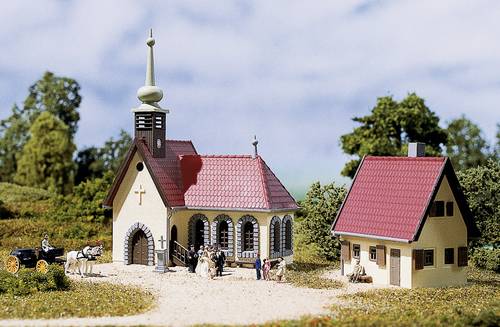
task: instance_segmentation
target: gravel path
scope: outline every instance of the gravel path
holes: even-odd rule
[[[103,264],[94,266],[94,272],[100,272],[101,277],[85,278],[92,281],[103,281],[131,285],[138,285],[150,291],[157,296],[158,302],[155,308],[141,315],[118,317],[84,318],[71,318],[47,320],[0,320],[0,326],[63,326],[140,325],[183,326],[197,324],[254,324],[281,319],[293,319],[309,314],[322,314],[328,312],[328,306],[336,302],[338,295],[376,288],[377,286],[365,284],[348,284],[345,288],[337,290],[319,290],[300,288],[284,283],[255,281],[254,269],[226,268],[225,276],[212,280],[207,280],[187,272],[186,268],[175,267],[172,272],[162,274],[154,273],[152,267],[136,265],[126,266],[122,264]],[[332,272],[325,275],[331,278],[340,278],[338,272]]]

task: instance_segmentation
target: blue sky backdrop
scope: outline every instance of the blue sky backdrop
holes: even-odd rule
[[[369,113],[378,96],[392,95],[399,100],[411,91],[426,99],[427,105],[441,117],[442,123],[464,114],[482,127],[488,140],[493,141],[496,123],[500,121],[500,1],[182,1],[3,1],[0,7],[0,119],[8,116],[13,103],[20,103],[26,97],[28,87],[47,70],[76,79],[82,86],[81,120],[76,138],[78,147],[102,144],[105,139],[117,135],[121,128],[133,132],[131,108],[138,105],[136,89],[144,84],[147,30],[154,28],[157,85],[163,88],[165,95],[162,106],[171,110],[168,120],[168,138],[192,139],[201,154],[251,154],[251,138],[257,133],[260,153],[287,187],[296,195],[303,193],[313,181],[348,183],[347,179],[340,177],[340,170],[348,159],[339,148],[339,136],[353,130],[352,117]]]

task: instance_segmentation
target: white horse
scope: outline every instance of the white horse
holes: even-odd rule
[[[66,261],[65,266],[65,272],[67,273],[71,270],[73,275],[77,268],[82,278],[87,274],[92,273],[92,267],[96,257],[102,255],[103,249],[103,245],[93,246],[88,246],[84,247],[82,251],[71,251],[67,253]]]

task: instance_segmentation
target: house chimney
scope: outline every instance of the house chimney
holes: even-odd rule
[[[415,142],[413,142],[408,144],[408,157],[424,157],[425,155],[425,143]]]
[[[258,141],[256,137],[256,135],[254,135],[254,139],[252,143],[252,144],[254,147],[254,153],[251,157],[255,159],[258,155],[258,151],[257,144],[258,146]]]

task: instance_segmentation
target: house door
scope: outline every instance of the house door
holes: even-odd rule
[[[145,234],[141,229],[134,234],[132,241],[132,264],[136,264],[147,265],[148,263],[148,248],[147,239]]]
[[[400,286],[400,249],[390,249],[390,284],[393,285]]]

